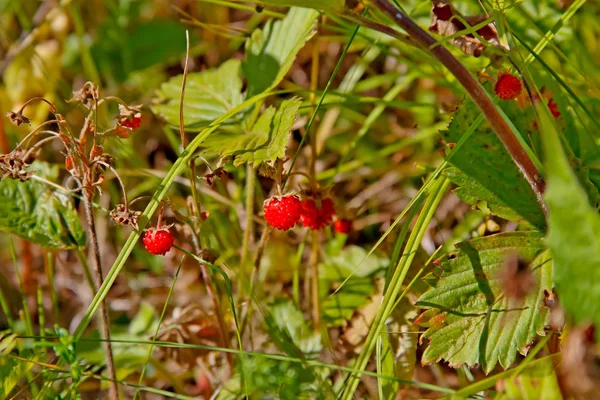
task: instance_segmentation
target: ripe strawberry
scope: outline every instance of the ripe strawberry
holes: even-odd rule
[[[170,229],[165,227],[159,228],[153,228],[147,229],[144,233],[143,242],[145,247],[151,254],[156,255],[164,255],[170,250],[173,245],[174,241],[174,237]]]
[[[350,234],[352,231],[352,227],[353,221],[349,219],[337,219],[334,223],[334,228],[335,232],[343,234]]]
[[[268,224],[280,230],[289,230],[298,222],[301,212],[301,203],[299,198],[295,195],[286,195],[281,197],[273,197],[266,200],[263,205],[264,217]]]
[[[503,100],[512,100],[518,97],[522,90],[522,84],[520,79],[513,75],[505,72],[506,73],[500,73],[494,88],[495,93]]]
[[[300,221],[302,225],[311,229],[312,230],[318,230],[323,228],[331,223],[335,212],[333,201],[328,197],[321,200],[320,208],[317,208],[316,202],[312,199],[306,199],[302,201],[302,212],[300,217]]]

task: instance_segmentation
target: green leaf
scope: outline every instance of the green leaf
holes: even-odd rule
[[[250,162],[255,168],[263,162],[284,158],[291,128],[295,121],[297,112],[301,104],[301,99],[293,98],[283,102],[277,109],[270,107],[262,114],[252,128],[245,133],[239,129],[231,130],[222,130],[208,137],[205,143],[207,150],[219,153],[223,157],[233,156],[235,167]]]
[[[535,232],[512,232],[474,239],[457,245],[457,251],[439,259],[440,273],[430,274],[426,279],[433,287],[416,302],[418,306],[429,308],[416,321],[429,327],[422,337],[429,339],[430,343],[422,357],[422,363],[431,363],[444,359],[453,367],[480,364],[486,372],[491,371],[498,362],[506,369],[515,361],[517,350],[525,355],[528,346],[538,333],[542,335],[549,311],[544,305],[544,289],[552,290],[552,267],[548,252],[544,250],[542,234]],[[512,300],[504,296],[499,274],[507,257],[516,253],[527,262],[535,280],[534,286],[522,300]]]
[[[228,60],[218,68],[195,73],[190,73],[187,78],[184,102],[184,124],[187,129],[194,130],[204,127],[234,107],[242,103],[243,99],[242,90],[242,81],[240,75],[241,62],[237,60]],[[179,108],[182,79],[183,75],[178,75],[163,83],[157,94],[159,104],[152,107],[153,111],[162,117],[170,124],[175,126],[179,126]]]
[[[317,11],[304,8],[291,8],[285,18],[279,21],[269,20],[265,25],[264,30],[256,29],[246,43],[246,59],[242,66],[243,74],[248,80],[248,98],[276,87],[288,72],[298,52],[312,35],[316,20],[319,14]]]
[[[17,235],[43,247],[54,249],[67,249],[85,245],[86,238],[77,213],[68,199],[61,193],[55,192],[48,186],[33,179],[23,182],[11,179],[6,179],[0,183],[0,230]],[[52,167],[46,163],[37,162],[30,166],[32,170],[36,171],[35,175],[51,180],[58,176],[58,167]]]
[[[323,320],[330,326],[340,326],[345,324],[352,316],[355,311],[369,302],[369,297],[375,293],[375,284],[372,274],[382,270],[390,264],[388,259],[375,254],[365,259],[368,253],[365,249],[357,246],[347,246],[338,254],[327,258],[319,266],[320,293],[321,299],[321,310],[323,314]],[[344,281],[344,286],[334,294],[332,292]],[[351,279],[345,279],[352,274]]]
[[[540,107],[541,121],[547,178],[547,188],[544,196],[549,212],[549,226],[547,242],[552,253],[554,265],[554,279],[561,304],[575,323],[590,321],[596,325],[600,324],[600,217],[595,208],[590,205],[588,195],[579,183],[575,174],[570,167],[554,124]]]
[[[464,201],[473,204],[477,201],[486,201],[491,212],[503,218],[520,223],[527,223],[539,229],[545,228],[546,224],[544,215],[535,194],[510,156],[487,122],[485,122],[471,135],[457,152],[452,151],[448,160],[455,169],[446,170],[447,177],[454,183],[461,187],[454,192]],[[439,132],[447,143],[456,143],[475,121],[479,114],[479,110],[470,99],[462,104],[454,116],[447,130]],[[513,123],[523,134],[533,129],[534,115],[519,108],[518,102],[504,102],[503,109]]]
[[[309,327],[305,322],[303,313],[295,307],[293,303],[287,299],[277,299],[279,300],[269,306],[270,315],[266,319],[267,323],[271,322],[275,325],[268,327],[271,329],[276,328],[284,332],[295,345],[304,353],[309,353],[318,354],[322,348],[320,333],[315,331]],[[282,349],[292,356],[293,352]]]
[[[562,400],[563,397],[559,388],[555,370],[551,360],[546,358],[543,362],[526,368],[518,375],[504,381],[502,386],[504,387],[502,395],[498,397],[498,400],[527,399],[528,400]]]

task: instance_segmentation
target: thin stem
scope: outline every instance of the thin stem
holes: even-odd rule
[[[60,137],[58,136],[50,136],[39,141],[27,151],[23,157],[23,160],[27,160],[27,159],[34,151],[38,149],[46,143],[56,139],[60,139]]]
[[[405,31],[413,41],[426,50],[442,63],[456,78],[460,82],[487,119],[491,127],[501,141],[512,158],[532,188],[546,216],[547,210],[542,197],[545,190],[545,183],[536,167],[521,145],[513,131],[497,109],[492,100],[483,88],[460,61],[447,49],[442,46],[436,46],[437,41],[402,11],[387,0],[374,0],[374,4],[385,13]],[[389,34],[386,30],[381,32]]]
[[[53,114],[56,113],[56,109],[54,105],[43,97],[33,97],[25,102],[22,106],[17,113],[21,114],[27,106],[31,103],[35,101],[42,101],[48,104],[50,108],[50,110]]]
[[[100,314],[99,319],[101,331],[104,342],[104,348],[106,353],[108,374],[110,379],[109,382],[109,396],[111,400],[118,400],[118,390],[111,343],[110,338],[110,323],[106,303],[103,299],[100,305]],[[92,192],[86,188],[83,194],[83,200],[88,227],[88,231],[90,238],[90,242],[93,255],[94,270],[96,282],[96,291],[98,291],[102,285],[103,281],[101,266],[100,252],[97,238],[91,198]]]
[[[319,289],[319,273],[318,269],[319,253],[319,230],[314,230],[312,233],[310,263],[312,270],[311,293],[312,297],[311,306],[313,329],[318,332],[320,328],[320,312]]]
[[[126,190],[122,181],[122,180],[117,172],[114,167],[113,167],[109,164],[102,161],[97,160],[95,162],[112,171],[116,179],[117,179],[122,190],[124,203],[127,210],[129,209],[129,204]]]
[[[246,172],[246,199],[245,204],[246,220],[246,224],[243,238],[241,258],[241,268],[246,272],[246,262],[247,262],[250,244],[252,237],[253,231],[254,202],[254,189],[256,177],[255,172],[251,165],[247,165]]]
[[[44,130],[40,132],[39,132],[41,128],[45,126],[50,124],[55,123],[58,125],[58,121],[56,120],[50,120],[42,123],[29,133],[16,145],[15,150],[19,149],[26,141],[36,134],[40,133],[51,133],[51,132],[56,135],[58,135],[58,133],[52,131]]]
[[[184,121],[183,104],[185,89],[187,78],[189,63],[189,32],[190,31],[186,30],[186,55],[183,74],[181,91],[180,94],[179,121],[180,140],[181,140],[182,149],[186,148],[185,138]]]

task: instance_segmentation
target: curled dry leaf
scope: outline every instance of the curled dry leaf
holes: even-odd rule
[[[0,167],[1,181],[8,177],[22,181],[26,181],[33,175],[34,171],[28,171],[29,164],[26,163],[25,156],[28,154],[23,150],[15,150],[8,154],[4,154],[0,155]]]
[[[431,13],[432,22],[429,30],[442,36],[451,36],[470,27],[477,25],[489,18],[484,15],[463,16],[452,6],[448,0],[433,0],[432,12]],[[454,38],[450,41],[465,53],[479,58],[486,48],[486,44],[482,42],[473,34],[465,34]],[[499,45],[498,35],[495,27],[491,24],[487,24],[476,31],[478,35],[494,45]]]
[[[139,217],[141,216],[142,212],[129,209],[125,204],[118,204],[115,209],[110,211],[110,217],[114,222],[120,226],[130,225],[137,230]]]

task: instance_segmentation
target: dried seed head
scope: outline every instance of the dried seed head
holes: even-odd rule
[[[6,116],[10,118],[12,122],[13,122],[18,126],[22,124],[26,124],[30,125],[31,124],[30,120],[21,113],[21,112],[17,113],[10,111],[6,113]]]
[[[115,209],[111,210],[110,215],[111,220],[121,226],[131,225],[136,231],[138,228],[138,221],[142,213],[141,211],[135,211],[130,209],[124,204],[118,204]]]
[[[34,171],[27,171],[28,165],[23,158],[26,154],[26,150],[17,150],[7,154],[0,155],[0,173],[2,173],[2,180],[8,177],[22,181],[26,181],[33,175]]]
[[[226,177],[227,178],[232,179],[233,175],[225,170],[223,167],[220,167],[215,169],[212,173],[207,174],[203,176],[203,180],[211,187],[214,183],[215,179],[222,179]]]
[[[84,85],[80,90],[73,92],[73,97],[68,102],[79,102],[89,109],[93,108],[95,106],[95,102],[100,98],[99,89],[92,82],[88,81]]]

